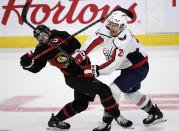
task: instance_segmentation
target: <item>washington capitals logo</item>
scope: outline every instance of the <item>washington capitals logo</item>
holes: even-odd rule
[[[110,58],[110,51],[108,49],[104,48],[103,51],[103,53],[106,59],[109,60]]]

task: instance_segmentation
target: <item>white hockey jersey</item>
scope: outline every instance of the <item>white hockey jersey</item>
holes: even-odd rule
[[[85,41],[81,48],[81,50],[85,51],[87,55],[97,47],[102,48],[103,53],[106,59],[106,62],[101,65],[98,65],[99,69],[99,75],[102,75],[109,74],[115,70],[120,70],[130,68],[136,68],[144,64],[148,59],[146,52],[146,51],[139,41],[135,38],[127,27],[117,36],[116,37],[112,37],[110,34],[110,32],[106,27],[104,23],[101,28],[96,31],[94,35],[93,35]]]

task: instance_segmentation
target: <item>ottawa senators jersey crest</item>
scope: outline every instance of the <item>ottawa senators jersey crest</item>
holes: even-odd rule
[[[69,59],[63,52],[59,52],[61,53],[58,53],[55,57],[50,60],[51,65],[55,66],[59,68],[67,68],[69,64]]]

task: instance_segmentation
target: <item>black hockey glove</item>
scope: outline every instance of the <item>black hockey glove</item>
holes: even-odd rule
[[[33,55],[32,52],[30,53],[24,54],[20,59],[20,63],[22,67],[23,65],[23,68],[28,68],[33,67],[31,66],[35,63],[34,62],[32,59]]]

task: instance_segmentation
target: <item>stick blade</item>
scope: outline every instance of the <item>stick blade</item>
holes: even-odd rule
[[[21,16],[23,21],[26,22],[27,21],[26,17],[28,6],[29,6],[29,2],[27,2],[24,6],[22,11],[22,15]]]

